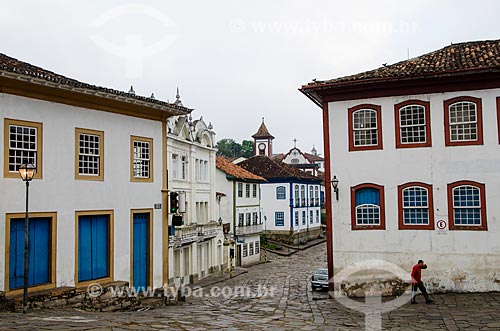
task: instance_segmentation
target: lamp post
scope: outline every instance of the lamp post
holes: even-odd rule
[[[334,191],[336,195],[336,199],[338,202],[339,198],[339,191],[338,187],[339,181],[336,176],[335,174],[333,178],[331,181],[332,186]]]
[[[29,225],[28,198],[29,188],[29,183],[33,178],[36,171],[36,167],[32,164],[23,163],[18,170],[20,175],[22,179],[26,184],[26,207],[25,214],[24,237],[24,276],[23,299],[23,313],[27,312],[28,283],[29,261],[29,248],[28,244],[29,232],[28,233]]]

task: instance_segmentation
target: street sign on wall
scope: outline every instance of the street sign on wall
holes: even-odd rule
[[[447,234],[447,230],[448,224],[446,220],[440,219],[436,221],[436,229],[438,234]]]

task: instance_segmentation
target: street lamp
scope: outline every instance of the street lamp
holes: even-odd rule
[[[336,194],[336,199],[338,202],[339,198],[339,191],[338,187],[339,181],[336,176],[335,174],[333,178],[331,181],[332,186],[334,191]]]
[[[20,175],[22,179],[26,184],[26,208],[25,215],[24,238],[24,276],[23,299],[23,313],[27,313],[27,305],[28,283],[29,258],[28,241],[29,235],[28,231],[29,225],[28,200],[29,183],[33,178],[36,172],[36,168],[33,164],[29,164],[23,163],[18,170]]]

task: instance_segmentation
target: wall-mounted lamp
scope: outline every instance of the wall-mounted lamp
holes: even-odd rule
[[[338,187],[339,181],[335,175],[331,181],[332,186],[334,191],[336,195],[336,199],[338,202],[339,198],[339,191]]]

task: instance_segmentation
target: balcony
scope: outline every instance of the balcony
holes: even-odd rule
[[[198,231],[197,227],[199,227],[195,224],[190,224],[192,225],[186,225],[178,227],[175,227],[175,231],[174,236],[169,236],[170,243],[177,247],[180,246],[188,244],[194,242],[198,240]]]
[[[247,235],[258,234],[264,231],[264,224],[256,224],[258,225],[242,226],[243,227],[238,226],[236,229],[236,235]]]
[[[197,229],[199,240],[204,240],[212,238],[216,236],[218,232],[222,233],[222,226],[217,223],[218,222],[212,221],[206,224],[197,225]]]
[[[206,224],[193,224],[180,226],[175,228],[174,235],[169,235],[169,247],[178,247],[196,242],[198,242],[216,237],[218,233],[222,234],[222,226],[217,223],[217,222],[213,221]]]

